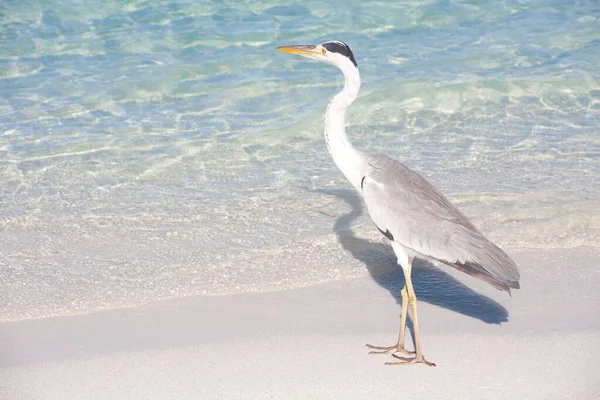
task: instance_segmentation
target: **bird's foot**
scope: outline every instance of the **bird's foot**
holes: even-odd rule
[[[392,354],[392,356],[401,361],[395,362],[386,362],[385,365],[411,365],[419,363],[422,364],[429,366],[434,367],[437,365],[428,361],[421,355],[410,358],[401,357],[395,354]]]
[[[368,344],[365,346],[372,350],[368,354],[380,354],[384,355],[389,354],[400,353],[406,355],[414,355],[415,353],[404,349],[402,345],[397,344],[392,346],[386,347],[375,346]]]

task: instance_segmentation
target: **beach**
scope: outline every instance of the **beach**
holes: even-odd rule
[[[600,370],[595,359],[600,349],[600,139],[600,15],[593,1],[535,0],[493,2],[477,0],[379,2],[351,0],[320,2],[157,0],[3,0],[0,5],[0,400],[177,399],[600,399]],[[330,43],[351,56],[354,91],[362,84],[342,126],[355,149],[394,158],[426,179],[456,205],[482,234],[512,257],[520,270],[520,288],[509,295],[452,268],[417,259],[413,269],[423,353],[437,367],[385,365],[393,357],[368,354],[366,344],[391,346],[398,336],[402,275],[387,237],[374,226],[357,189],[364,181],[349,183],[333,161],[323,137],[325,109],[346,81],[335,66],[277,52],[278,46]],[[407,336],[407,348],[414,348],[412,333]]]
[[[424,355],[438,367],[383,365],[392,360],[391,356],[369,355],[365,344],[390,345],[397,337],[399,306],[398,285],[402,283],[401,272],[394,272],[373,279],[365,278],[285,291],[228,296],[192,297],[79,316],[51,318],[0,324],[0,389],[5,399],[250,399],[284,398],[305,399],[424,398],[433,399],[596,399],[600,393],[600,368],[595,357],[600,346],[600,276],[596,265],[599,254],[596,250],[583,248],[570,251],[522,252],[513,255],[522,268],[522,289],[514,291],[511,297],[460,273],[417,262],[412,273],[419,302],[420,325]]]

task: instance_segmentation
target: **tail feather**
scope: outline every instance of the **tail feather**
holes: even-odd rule
[[[511,294],[511,289],[521,289],[518,280],[512,280],[504,279],[494,276],[481,265],[481,264],[473,262],[450,262],[446,260],[436,259],[438,261],[446,265],[450,266],[477,278],[487,282],[499,290],[505,291]]]
[[[520,274],[517,266],[511,258],[500,248],[490,241],[477,231],[468,231],[469,235],[456,237],[455,248],[462,250],[460,255],[456,254],[457,257],[453,259],[445,258],[435,258],[440,262],[487,282],[496,288],[510,293],[511,289],[520,289],[519,282]]]

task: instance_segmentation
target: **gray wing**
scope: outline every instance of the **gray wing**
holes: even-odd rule
[[[418,174],[393,159],[380,155],[372,155],[367,158],[361,183],[362,194],[369,213],[376,226],[384,235],[423,256],[434,259],[484,280],[501,290],[510,292],[510,288],[519,288],[519,272],[516,265],[505,252],[484,237],[462,212],[455,207],[444,195]]]

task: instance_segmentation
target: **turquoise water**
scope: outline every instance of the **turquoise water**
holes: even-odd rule
[[[341,249],[334,231],[335,217],[350,214],[348,184],[328,156],[322,137],[322,117],[328,100],[341,88],[342,77],[334,67],[276,52],[274,47],[287,44],[316,44],[333,39],[344,40],[353,48],[363,79],[363,90],[348,116],[348,132],[357,147],[391,155],[420,172],[452,198],[489,237],[507,249],[600,246],[600,5],[593,1],[347,1],[286,3],[274,1],[223,2],[183,1],[5,1],[0,4],[0,240],[0,320],[14,320],[129,306],[166,298],[282,289],[369,275],[363,265]],[[345,227],[370,240],[381,240],[364,214]]]

